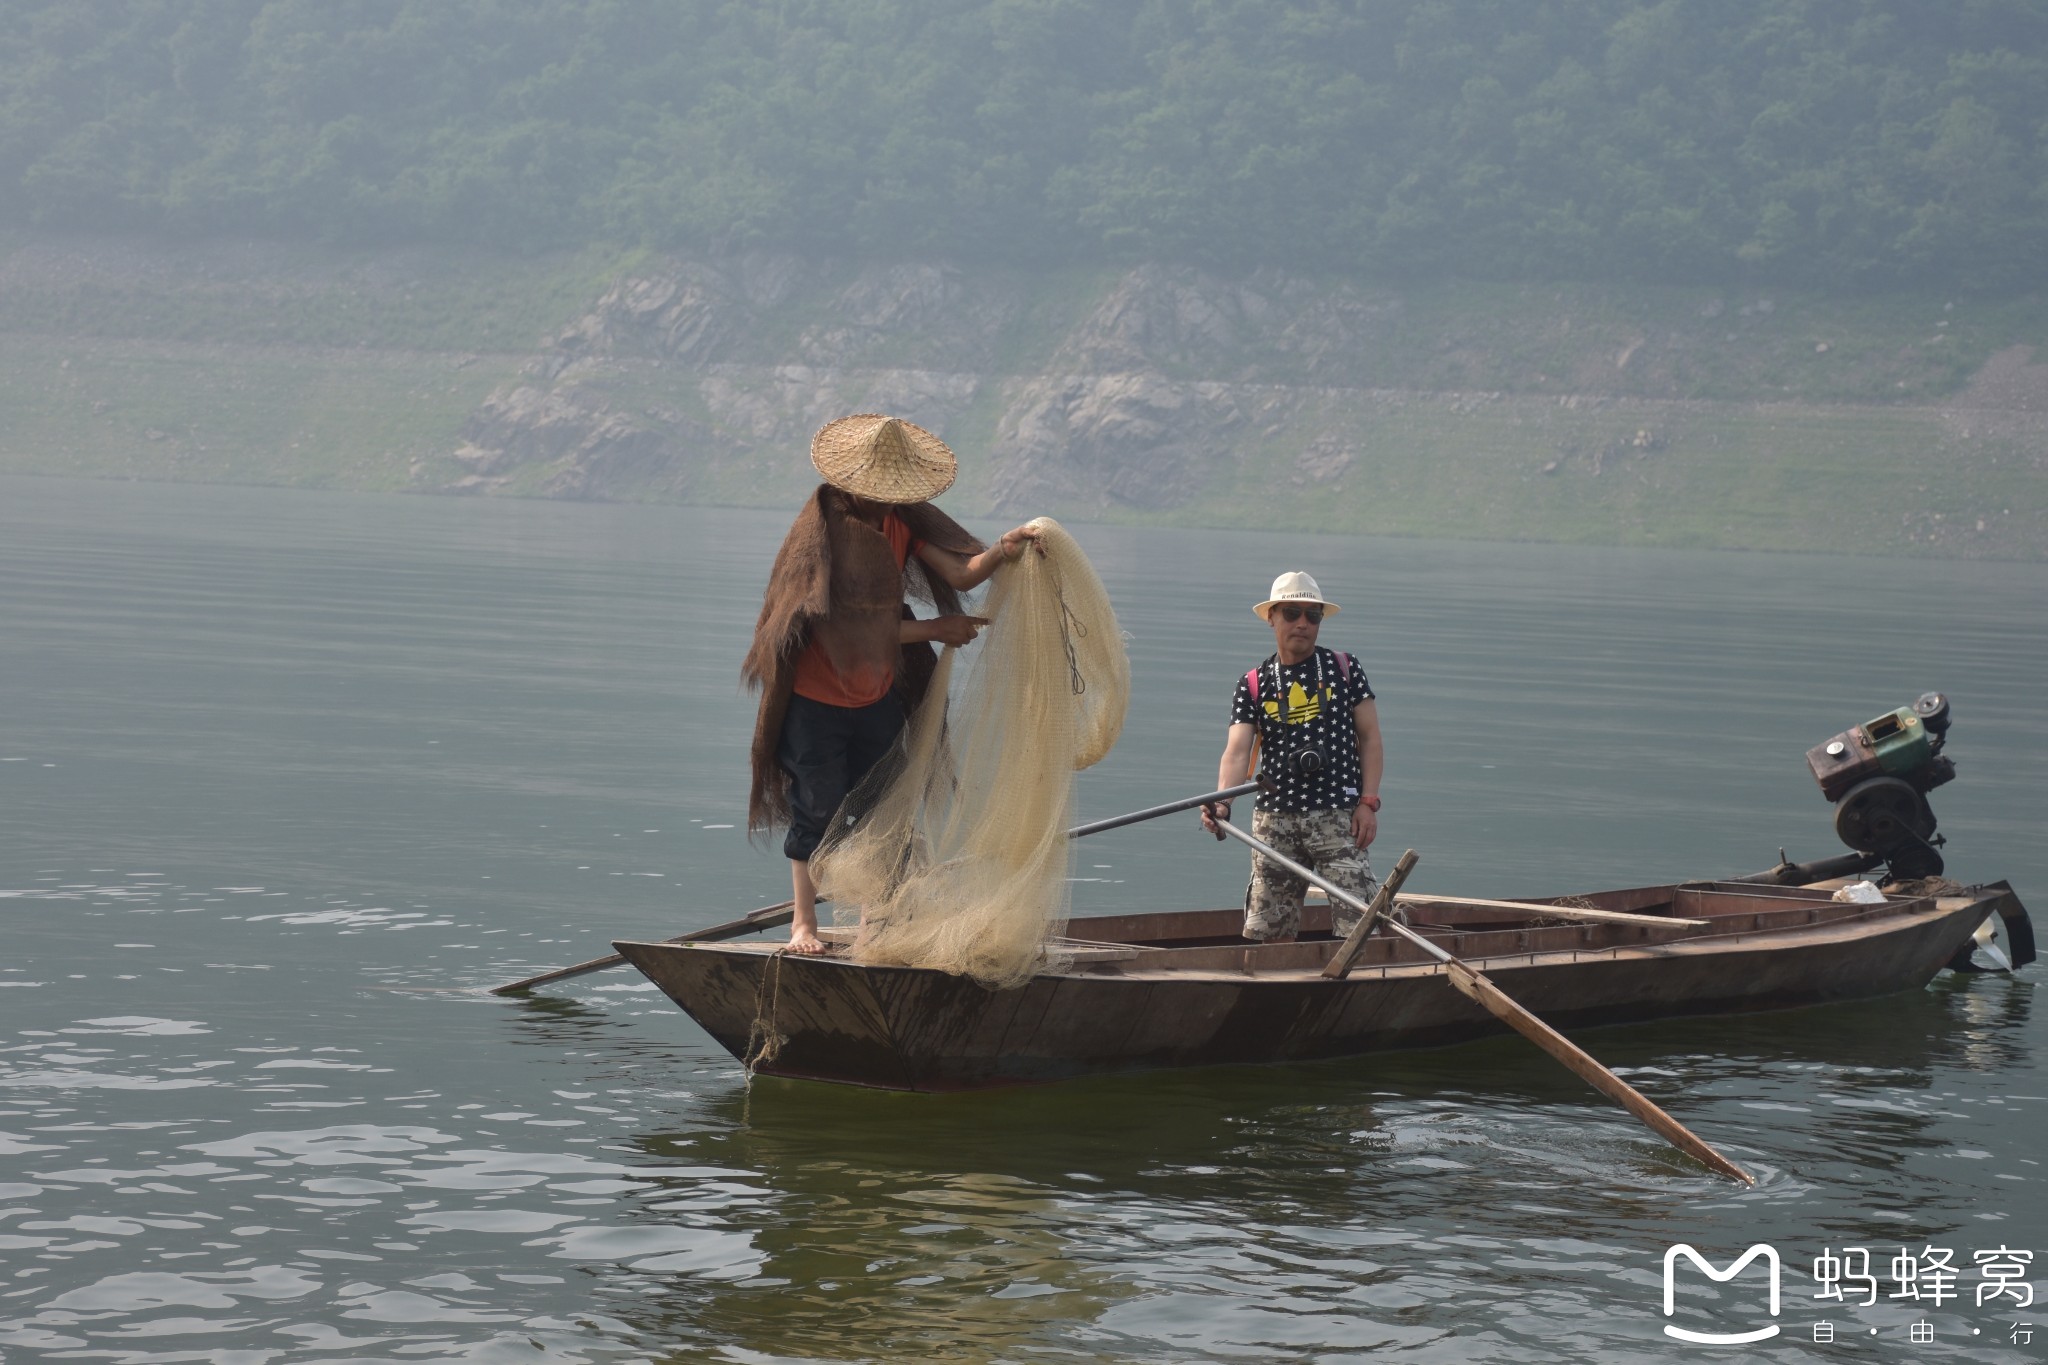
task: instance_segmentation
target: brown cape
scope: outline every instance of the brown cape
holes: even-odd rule
[[[836,575],[833,544],[845,546],[852,531],[841,493],[822,483],[794,521],[775,559],[753,639],[742,670],[744,683],[762,692],[751,752],[752,772],[748,817],[750,835],[787,823],[790,815],[786,776],[777,760],[777,747],[792,688],[796,658],[819,625],[833,616],[835,583],[841,597],[892,601],[896,607],[891,622],[913,615],[904,597],[930,602],[941,616],[961,611],[958,594],[911,556],[895,584],[863,582],[865,575],[843,550]],[[931,503],[894,506],[916,540],[964,555],[978,554],[985,546]],[[938,658],[930,643],[902,644],[895,673],[909,709],[920,701]],[[893,558],[885,571],[894,576]]]

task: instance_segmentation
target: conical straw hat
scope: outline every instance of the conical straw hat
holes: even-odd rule
[[[957,475],[957,459],[942,440],[910,422],[877,414],[859,414],[835,420],[819,430],[811,445],[811,461],[826,481],[839,489],[881,503],[910,504],[928,501],[950,486]]]

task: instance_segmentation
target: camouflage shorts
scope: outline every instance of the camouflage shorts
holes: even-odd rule
[[[1352,812],[1345,808],[1302,813],[1254,812],[1251,832],[1261,841],[1362,900],[1369,901],[1379,888],[1364,850],[1354,845],[1351,835]],[[1263,855],[1254,853],[1252,879],[1247,891],[1243,937],[1259,941],[1291,938],[1299,932],[1302,899],[1308,885],[1303,879],[1272,864]],[[1363,917],[1357,910],[1332,901],[1332,931],[1341,938]]]

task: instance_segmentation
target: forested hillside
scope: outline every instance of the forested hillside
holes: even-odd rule
[[[865,258],[1092,266],[1153,259],[1394,279],[1445,276],[1986,290],[2037,286],[2048,239],[2048,7],[2033,0],[1222,0],[451,0],[5,0],[0,13],[0,223],[45,228],[310,237],[351,246],[434,241],[535,249],[602,241],[713,255],[756,248]]]

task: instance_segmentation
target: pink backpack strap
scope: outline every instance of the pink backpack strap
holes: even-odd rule
[[[1260,687],[1259,668],[1252,669],[1245,676],[1250,698],[1255,705],[1259,701]]]

